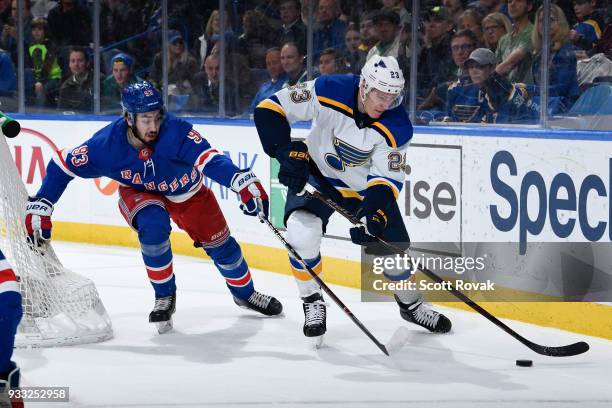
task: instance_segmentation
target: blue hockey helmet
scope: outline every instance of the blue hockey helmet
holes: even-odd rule
[[[131,121],[135,121],[135,115],[138,113],[150,112],[164,109],[163,98],[160,92],[150,83],[146,81],[139,81],[125,87],[122,92],[122,98],[121,102],[124,113],[127,113]]]

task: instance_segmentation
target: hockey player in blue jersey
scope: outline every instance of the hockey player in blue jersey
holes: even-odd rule
[[[412,134],[412,126],[401,103],[404,84],[403,73],[394,57],[372,57],[364,66],[360,76],[350,75],[324,76],[315,80],[283,89],[259,104],[253,115],[261,142],[266,153],[280,162],[279,181],[289,188],[284,218],[287,229],[287,240],[318,275],[322,272],[320,248],[321,238],[332,212],[329,207],[318,201],[299,194],[307,182],[366,221],[367,231],[363,227],[350,229],[351,240],[357,244],[371,247],[377,235],[393,243],[401,243],[408,249],[409,238],[396,200],[404,183],[405,151]],[[298,261],[290,257],[290,264],[302,298],[305,317],[304,334],[309,337],[319,337],[326,332],[326,307],[319,287]],[[448,332],[451,328],[450,319],[424,305],[422,294],[416,291],[396,291],[395,296],[402,318],[434,332]],[[313,120],[306,143],[291,139],[291,122]],[[387,270],[384,275],[391,281],[402,281],[411,277],[412,271],[401,270],[393,271]]]
[[[8,390],[18,388],[20,374],[18,366],[11,359],[13,352],[16,331],[22,316],[22,298],[19,290],[19,286],[14,272],[0,250],[0,407],[7,400],[6,406],[10,407],[8,395]]]
[[[203,247],[223,277],[235,301],[239,306],[249,308],[265,315],[279,315],[282,311],[282,304],[273,297],[255,291],[249,268],[235,239],[231,236],[228,226],[213,194],[203,183],[204,175],[239,194],[244,214],[255,215],[261,211],[268,213],[268,197],[259,180],[252,171],[238,169],[228,157],[214,148],[187,122],[165,112],[161,95],[149,82],[143,81],[127,86],[122,93],[123,116],[95,133],[92,138],[73,149],[61,151],[48,165],[47,174],[36,196],[29,199],[26,212],[26,227],[33,241],[40,243],[51,238],[51,217],[53,206],[59,199],[69,182],[76,177],[90,178],[104,176],[119,181],[119,209],[129,226],[137,231],[146,270],[155,292],[155,304],[148,321],[157,324],[160,333],[170,330],[176,301],[176,288],[170,241],[170,218],[193,239],[195,245]]]

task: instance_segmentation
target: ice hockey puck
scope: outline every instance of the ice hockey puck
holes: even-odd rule
[[[518,359],[520,360],[516,360],[516,365],[522,367],[530,367],[533,365],[533,361],[531,360]]]

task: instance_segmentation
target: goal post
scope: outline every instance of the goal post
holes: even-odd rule
[[[27,235],[24,224],[25,208],[28,196],[25,186],[18,172],[4,134],[0,133],[0,247],[17,275],[23,300],[23,317],[17,333],[16,347],[41,347],[82,344],[103,341],[111,338],[113,334],[111,322],[93,282],[63,267],[50,244],[37,248],[30,247],[26,239]]]

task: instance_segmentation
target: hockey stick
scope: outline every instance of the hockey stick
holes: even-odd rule
[[[500,328],[527,347],[539,354],[554,357],[565,357],[572,356],[584,353],[589,350],[589,344],[583,341],[564,346],[545,346],[537,344],[527,339],[519,334],[507,325],[498,319],[489,312],[460,291],[454,289],[452,285],[443,285],[447,290],[456,297],[491,322]],[[309,196],[319,200],[334,210],[354,225],[359,226],[366,226],[355,217],[355,216],[331,199],[326,197],[311,186],[307,184],[306,192]],[[441,283],[445,282],[441,277],[425,267],[421,267],[420,271],[429,278],[437,283]],[[374,237],[380,242],[389,248],[397,252],[406,254],[407,252],[390,243],[379,237]]]
[[[313,278],[322,289],[336,304],[366,335],[385,355],[390,356],[386,346],[379,341],[352,312],[318,276],[307,264],[305,261],[289,243],[285,239],[276,227],[275,228],[266,216],[260,211],[259,216],[260,220],[267,225],[294,258],[298,260],[307,271],[309,275]]]

